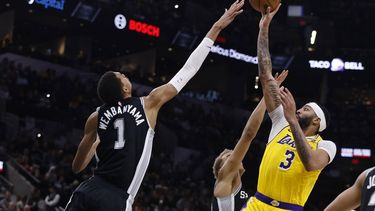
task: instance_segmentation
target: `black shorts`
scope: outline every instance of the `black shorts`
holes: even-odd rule
[[[98,176],[93,176],[80,184],[73,193],[64,211],[126,211],[127,201],[129,194],[127,194],[125,190],[121,189],[106,181]]]

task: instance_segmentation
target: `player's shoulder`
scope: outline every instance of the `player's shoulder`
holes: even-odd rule
[[[326,140],[322,139],[322,140],[318,142],[318,148],[323,148],[330,149],[336,151],[336,147],[337,148],[335,143],[334,142],[330,140]]]
[[[88,118],[87,118],[85,126],[85,131],[91,131],[96,130],[96,127],[98,123],[98,113],[99,112],[96,111],[92,112]]]
[[[99,109],[98,109],[94,111],[93,111],[88,118],[89,119],[95,119],[96,118],[97,120],[98,114]]]
[[[358,176],[356,181],[355,184],[356,185],[361,188],[364,184],[366,179],[370,174],[373,175],[374,175],[375,166],[371,168],[369,168],[365,170]]]
[[[95,121],[99,120],[98,119],[99,113],[98,111],[93,111],[95,112],[92,112],[88,118],[88,120]]]
[[[337,150],[336,144],[332,141],[328,140],[321,140],[318,144],[318,149],[324,150],[327,154],[328,152],[329,158],[329,162],[330,164],[333,160],[336,154]]]
[[[332,145],[336,146],[336,144],[331,140],[323,139],[317,144],[322,145]]]
[[[366,175],[367,178],[368,174],[373,173],[375,172],[375,166],[370,168],[369,168],[364,171]]]

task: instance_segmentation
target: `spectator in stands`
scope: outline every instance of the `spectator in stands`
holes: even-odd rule
[[[12,202],[12,195],[10,191],[6,190],[4,194],[4,198],[0,201],[0,208],[2,208],[4,210],[9,210],[10,203]]]
[[[46,196],[45,201],[46,207],[46,211],[54,211],[59,210],[58,206],[60,201],[60,194],[58,193],[57,192],[55,187],[53,186],[52,185],[49,189],[49,191],[50,193]]]

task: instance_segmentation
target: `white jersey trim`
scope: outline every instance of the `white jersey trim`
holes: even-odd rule
[[[129,196],[126,202],[126,207],[125,211],[132,211],[132,205],[134,201],[134,199],[129,193]]]
[[[238,194],[242,187],[242,186],[241,182],[240,184],[236,190],[228,196],[222,197],[216,197],[217,201],[216,199],[218,205],[219,211],[235,211],[235,196]]]
[[[98,156],[96,150],[95,152],[94,156],[95,154],[95,158],[96,160],[98,164],[100,160]]]
[[[130,206],[130,209],[127,208],[126,211],[131,211],[131,206],[143,180],[145,174],[148,167],[151,155],[154,135],[154,131],[150,128],[149,128],[146,135],[145,142],[142,154],[140,159],[137,165],[136,170],[131,183],[127,191],[129,195],[128,199],[127,200],[127,207]]]

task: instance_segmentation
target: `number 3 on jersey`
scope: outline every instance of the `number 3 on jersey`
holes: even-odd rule
[[[294,158],[295,158],[295,153],[293,151],[289,150],[287,150],[285,154],[286,158],[286,161],[280,163],[279,168],[283,170],[288,170],[290,168]]]
[[[124,134],[124,120],[123,118],[119,118],[114,121],[114,128],[117,129],[117,141],[115,141],[114,148],[115,149],[120,149],[124,148],[125,143]]]

